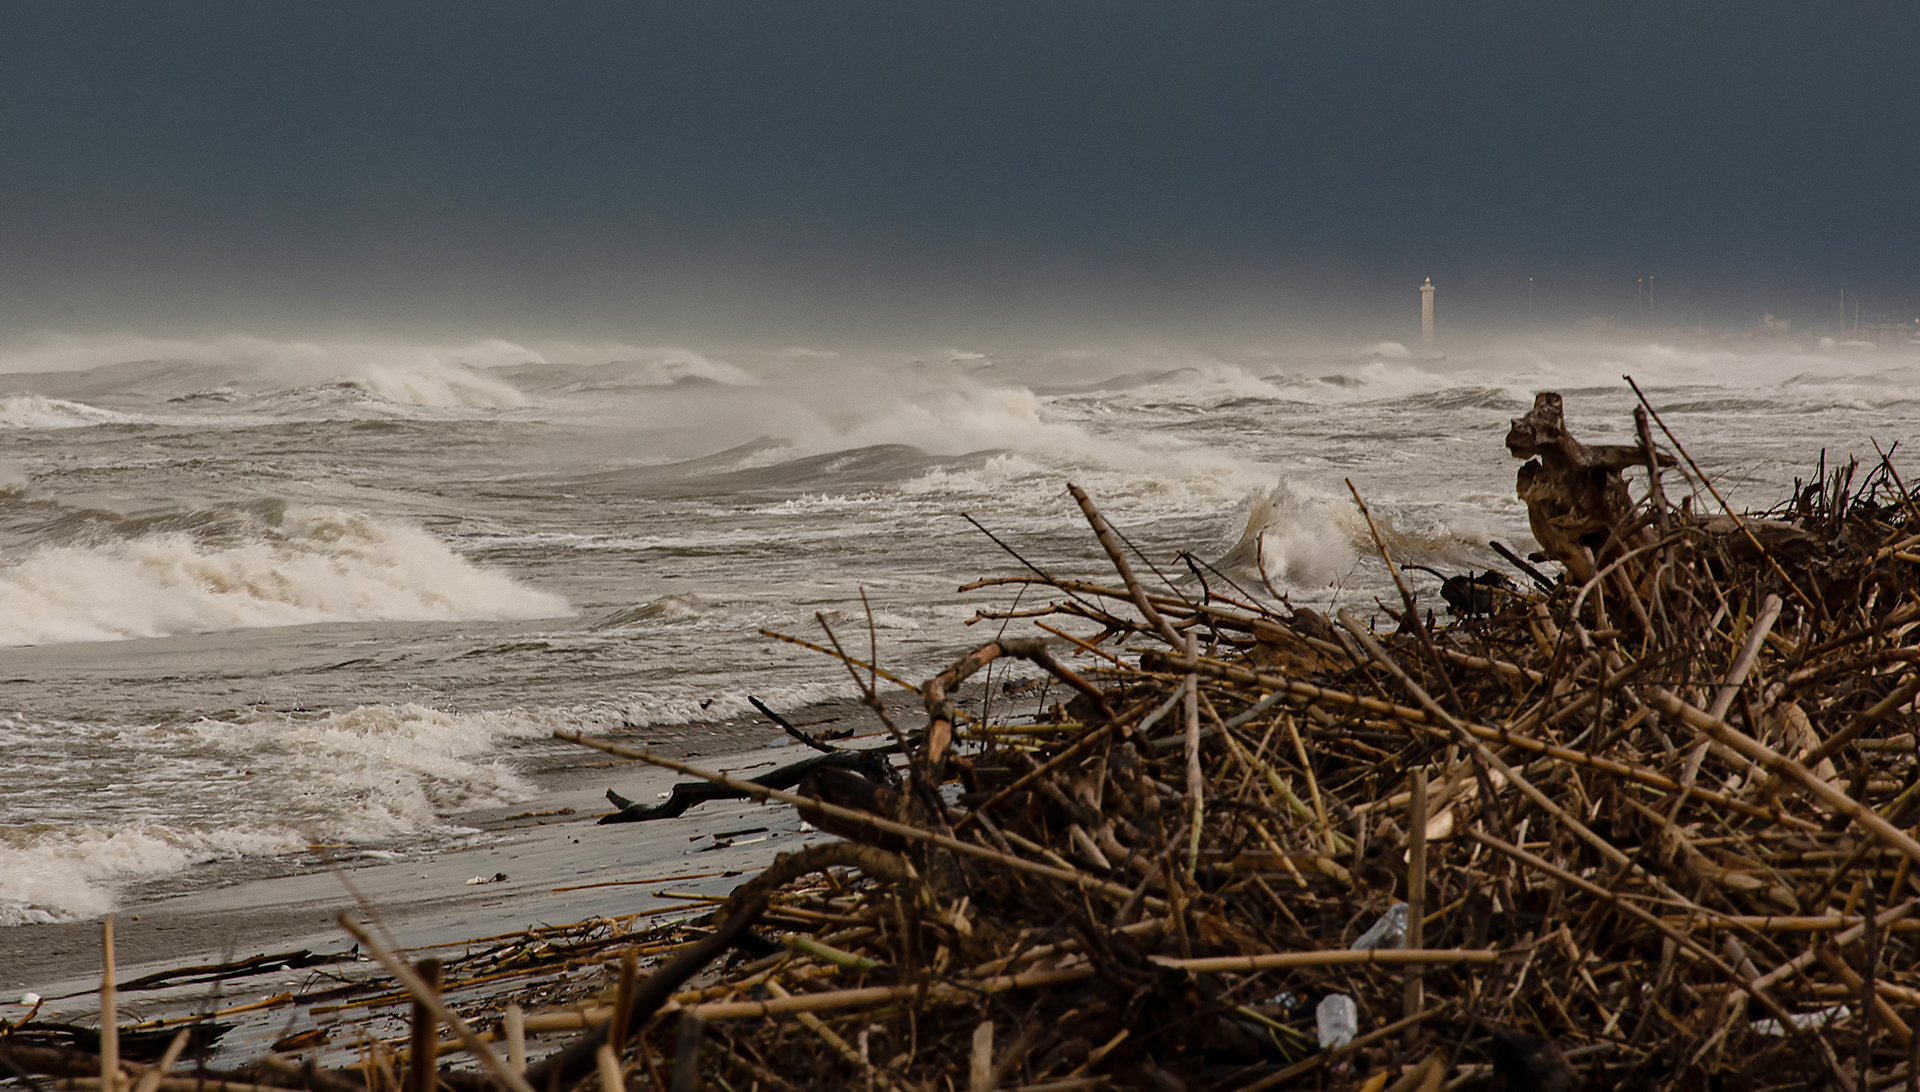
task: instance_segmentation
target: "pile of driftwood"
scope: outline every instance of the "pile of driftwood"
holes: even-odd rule
[[[1021,610],[982,612],[1006,631],[1017,618],[1048,636],[995,638],[917,688],[927,720],[901,731],[874,690],[885,674],[833,642],[891,732],[901,769],[835,751],[760,781],[741,781],[593,738],[566,739],[682,771],[698,785],[677,808],[628,808],[614,817],[641,821],[723,795],[787,803],[842,840],[782,855],[705,920],[616,965],[599,1002],[569,1010],[582,1035],[529,1067],[521,1010],[471,990],[449,1008],[432,985],[360,925],[347,923],[418,1007],[419,1042],[448,1025],[455,1037],[416,1058],[470,1050],[473,1064],[437,1076],[455,1087],[729,1089],[1427,1089],[1920,1087],[1920,875],[1920,511],[1886,454],[1873,467],[1822,468],[1775,512],[1737,516],[1655,416],[1637,410],[1638,444],[1589,447],[1568,434],[1557,395],[1543,394],[1507,437],[1541,553],[1500,572],[1450,576],[1424,600],[1375,536],[1398,593],[1367,618],[1294,609],[1192,559],[1176,582],[1133,553],[1081,490],[1071,490],[1115,570],[1105,579],[1072,579],[1037,567],[973,586],[1028,585]],[[254,1068],[255,1083],[351,1089],[398,1087],[406,1065],[370,1055],[349,1069]],[[963,705],[962,686],[1014,659],[1032,665]]]

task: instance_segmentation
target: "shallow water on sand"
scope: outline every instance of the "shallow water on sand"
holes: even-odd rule
[[[864,651],[868,599],[884,667],[921,678],[980,635],[962,625],[978,608],[1007,606],[1017,588],[957,594],[960,582],[1020,569],[960,516],[967,512],[1046,569],[1098,573],[1105,565],[1063,487],[1077,481],[1168,577],[1184,581],[1183,548],[1252,589],[1265,576],[1298,604],[1368,603],[1385,582],[1342,481],[1351,477],[1386,523],[1397,558],[1439,568],[1497,565],[1488,538],[1531,548],[1502,435],[1538,389],[1563,390],[1576,433],[1593,441],[1630,439],[1630,372],[1735,503],[1771,505],[1818,461],[1910,439],[1920,408],[1920,361],[1909,354],[1558,340],[1504,341],[1425,360],[1393,344],[1344,350],[1267,344],[1224,355],[1161,348],[910,355],[614,349],[539,352],[495,341],[460,347],[288,345],[233,338],[153,347],[74,341],[0,354],[0,737],[0,924],[95,916],[136,883],[193,887],[245,869],[304,867],[316,842],[343,856],[420,853],[476,836],[448,819],[462,810],[530,799],[552,729],[665,724],[748,713],[748,694],[789,709],[852,689],[831,661],[757,635],[762,628],[819,638],[816,614]]]

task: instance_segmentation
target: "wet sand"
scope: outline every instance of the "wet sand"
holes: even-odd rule
[[[474,845],[432,856],[328,869],[309,859],[307,872],[253,879],[170,897],[124,898],[116,908],[117,979],[124,981],[163,970],[294,951],[345,952],[352,944],[334,921],[342,911],[368,907],[396,940],[406,948],[446,944],[523,929],[686,904],[654,895],[658,891],[723,895],[767,862],[774,853],[822,840],[790,808],[730,800],[702,804],[682,817],[639,824],[597,825],[597,818],[612,810],[603,794],[609,786],[636,800],[652,801],[682,777],[667,771],[580,748],[572,761],[553,761],[532,772],[541,790],[536,800],[452,816],[453,821],[483,832]],[[42,1019],[88,1022],[96,1012],[100,957],[100,922],[17,925],[0,931],[0,1016],[18,1018],[17,999],[28,990],[49,998]],[[814,754],[763,722],[675,726],[676,744],[661,752],[696,756],[694,764],[751,775]],[[206,1003],[209,987],[124,993],[123,1021],[189,1011]],[[795,712],[794,720],[864,724],[858,745],[879,744],[870,717],[850,702],[834,702]],[[281,971],[226,984],[226,1002],[296,988],[312,971]]]

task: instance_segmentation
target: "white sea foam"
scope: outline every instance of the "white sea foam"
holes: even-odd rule
[[[95,916],[111,908],[116,889],[129,882],[162,878],[203,862],[296,854],[314,842],[404,844],[411,835],[454,832],[445,817],[460,810],[528,799],[532,788],[493,753],[508,739],[549,734],[551,717],[489,713],[456,715],[415,705],[380,705],[323,716],[264,714],[237,721],[216,720],[122,733],[115,750],[133,753],[124,765],[112,767],[111,811],[135,817],[118,823],[79,819],[0,828],[0,926]],[[78,783],[100,771],[54,768],[47,791],[64,794],[69,813],[101,797]],[[217,805],[182,815],[177,796],[183,766],[197,774],[195,795],[217,794]]]
[[[128,415],[82,403],[30,394],[0,397],[0,428],[23,429],[59,429],[132,422],[138,419]]]
[[[1177,367],[1154,376],[1144,382],[1129,385],[1118,397],[1120,401],[1175,401],[1180,403],[1201,404],[1239,398],[1274,399],[1285,397],[1284,391],[1266,379],[1255,375],[1239,364],[1201,356],[1188,356]]]
[[[230,629],[336,621],[540,618],[572,613],[563,598],[523,586],[505,575],[473,565],[424,531],[362,514],[326,509],[291,509],[273,535],[231,545],[209,546],[177,532],[97,544],[40,546],[0,567],[0,646],[120,639]]]
[[[194,745],[245,760],[259,774],[263,767],[271,774],[276,810],[313,832],[351,841],[373,840],[428,829],[453,811],[526,798],[531,788],[503,762],[485,757],[507,739],[547,735],[553,727],[543,717],[510,713],[452,714],[414,704],[366,706],[318,717],[267,715],[240,721],[203,720],[189,728]]]
[[[682,724],[687,722],[758,714],[748,698],[750,694],[778,711],[798,709],[812,702],[848,696],[855,692],[849,678],[843,670],[838,676],[827,675],[828,681],[781,685],[762,685],[746,688],[734,685],[738,679],[732,679],[710,691],[701,692],[684,685],[668,690],[662,689],[632,696],[619,706],[622,720],[629,727]],[[897,671],[901,665],[889,664]]]
[[[57,831],[28,832],[0,840],[0,927],[88,918],[112,908],[114,889],[122,883],[166,876],[205,861],[241,855],[274,855],[299,849],[307,841],[286,828],[261,831],[179,831],[152,824],[136,824],[115,828],[84,827]]]
[[[631,626],[680,622],[707,617],[714,613],[716,607],[696,594],[660,596],[648,601],[618,610],[596,622],[593,627],[600,630]]]
[[[934,455],[954,455],[991,448],[1009,448],[1072,451],[1087,448],[1090,439],[1078,427],[1044,419],[1039,399],[1026,389],[989,387],[962,382],[950,389],[930,391],[873,408],[849,427],[837,430],[824,449],[892,443],[907,444]]]
[[[1299,482],[1283,480],[1266,493],[1253,498],[1240,538],[1217,564],[1222,570],[1258,572],[1261,565],[1268,581],[1276,587],[1309,590],[1344,581],[1359,565],[1377,563],[1370,530],[1349,497],[1325,494]],[[1377,527],[1390,552],[1400,561],[1470,566],[1482,560],[1484,542],[1498,534],[1510,534],[1495,519],[1477,518],[1456,506],[1416,503],[1376,497],[1369,503]],[[1483,496],[1479,498],[1497,511],[1506,507]]]
[[[1025,386],[992,386],[964,376],[913,377],[909,380],[876,376],[864,385],[845,379],[817,385],[834,393],[805,392],[777,409],[782,420],[762,422],[762,427],[783,427],[801,453],[823,453],[881,444],[904,444],[933,455],[948,456],[1002,449],[1022,461],[988,466],[982,480],[1017,478],[1021,465],[1037,465],[1056,475],[1066,472],[1085,478],[1109,495],[1190,498],[1204,507],[1235,499],[1272,477],[1271,472],[1225,450],[1143,430],[1109,434],[1115,411],[1095,400],[1039,395]],[[1275,394],[1272,387],[1239,371],[1194,371],[1195,380],[1210,398]],[[947,479],[959,485],[972,473],[940,471],[907,491],[920,492]],[[1034,480],[1042,495],[1057,491],[1057,485]],[[1168,390],[1149,397],[1167,400]]]
[[[1332,583],[1353,567],[1359,557],[1354,539],[1365,532],[1350,504],[1340,504],[1336,498],[1312,494],[1283,480],[1253,502],[1240,539],[1218,564],[1224,570],[1264,568],[1266,578],[1277,587],[1318,587]]]
[[[989,457],[976,466],[964,468],[937,468],[901,484],[900,491],[908,496],[957,497],[973,495],[1006,496],[1008,491],[1036,484],[1045,496],[1060,493],[1059,480],[1039,464],[1019,454],[1001,453]]]
[[[365,364],[353,381],[367,390],[391,401],[418,406],[480,408],[513,408],[526,405],[529,401],[523,393],[506,381],[458,363],[443,361],[424,361],[398,365]]]
[[[663,348],[648,350],[632,350],[632,356],[587,369],[573,387],[580,390],[607,390],[631,387],[659,387],[691,382],[702,382],[726,386],[750,386],[759,382],[754,377],[733,364],[684,349]]]

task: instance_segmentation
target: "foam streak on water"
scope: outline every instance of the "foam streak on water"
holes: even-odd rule
[[[1367,606],[1386,581],[1345,489],[1349,477],[1367,495],[1398,559],[1443,568],[1497,565],[1488,538],[1531,548],[1502,435],[1539,389],[1562,390],[1576,432],[1590,441],[1628,441],[1632,398],[1617,376],[1633,373],[1723,489],[1745,504],[1770,504],[1829,447],[1831,458],[1911,439],[1920,404],[1920,361],[1906,353],[1640,340],[1510,340],[1436,357],[1357,337],[1349,348],[1274,343],[1218,354],[1165,345],[856,354],[826,346],[762,352],[478,340],[440,345],[286,343],[233,335],[207,341],[54,337],[0,350],[0,739],[0,922],[96,915],[129,894],[249,869],[304,866],[316,841],[343,852],[421,853],[464,836],[462,810],[526,799],[552,727],[653,726],[747,712],[749,694],[787,708],[851,690],[819,657],[756,636],[761,627],[818,637],[815,614],[864,645],[866,590],[885,666],[911,678],[934,671],[984,632],[961,623],[1017,593],[956,594],[960,582],[1017,569],[959,517],[968,512],[1049,569],[1098,573],[1102,563],[1063,487],[1074,480],[1172,577],[1174,552],[1190,548],[1256,595],[1264,577],[1298,604]]]

